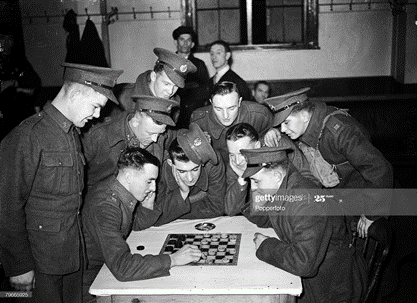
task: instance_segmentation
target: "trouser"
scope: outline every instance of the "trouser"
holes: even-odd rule
[[[35,271],[35,287],[33,290],[31,302],[40,303],[82,303],[82,278],[83,270],[81,265],[79,270],[73,273],[64,275],[52,275],[41,273]]]

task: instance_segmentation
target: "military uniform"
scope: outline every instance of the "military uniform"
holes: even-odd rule
[[[279,206],[278,210],[270,211],[261,214],[253,209],[251,202],[247,203],[243,210],[244,216],[260,227],[273,227],[278,237],[269,237],[262,242],[256,252],[256,256],[263,261],[301,277],[303,284],[303,293],[298,301],[303,302],[362,302],[361,298],[366,288],[366,269],[364,261],[355,251],[354,247],[349,247],[349,235],[343,216],[328,216],[335,210],[330,210],[329,206],[336,206],[329,201],[325,203],[315,203],[309,198],[321,193],[315,184],[301,176],[291,163],[279,189],[276,189],[276,195],[289,197],[293,196],[304,196],[301,200],[294,202],[276,200],[274,206]],[[277,151],[271,151],[272,147],[265,150],[242,150],[242,154],[247,157],[248,167],[243,176],[250,176],[262,169],[262,161],[269,162],[281,162],[286,158],[285,154],[278,157],[273,155]],[[274,158],[274,161],[269,161],[268,158]]]
[[[33,299],[37,302],[62,302],[62,295],[65,302],[81,302],[81,282],[83,258],[83,245],[79,212],[82,205],[82,193],[84,185],[84,169],[85,161],[82,151],[78,128],[49,101],[40,113],[28,118],[13,130],[1,141],[0,150],[1,167],[0,186],[0,257],[7,276],[16,277],[34,270],[36,283],[33,293]],[[117,102],[111,90],[121,71],[84,65],[64,63],[65,71],[63,80],[76,82],[92,88],[99,93],[113,101]]]
[[[224,163],[228,163],[229,159],[225,136],[227,130],[233,125],[243,122],[247,123],[253,126],[261,138],[262,138],[273,125],[273,117],[268,108],[260,104],[248,101],[242,101],[239,109],[239,113],[236,119],[231,126],[226,127],[219,122],[214,112],[212,105],[198,109],[191,115],[191,122],[194,122],[199,125],[202,130],[208,133],[211,137],[213,148],[220,152]]]
[[[88,263],[83,279],[83,289],[84,302],[96,302],[88,291],[104,262],[118,281],[128,281],[148,279],[168,275],[171,264],[169,255],[148,255],[132,254],[126,240],[131,230],[142,230],[151,226],[162,213],[156,208],[151,210],[142,206],[134,197],[114,176],[110,177],[95,185],[87,194],[82,212],[83,225]]]
[[[140,143],[129,126],[128,122],[133,117],[134,113],[130,112],[124,112],[118,116],[107,119],[104,123],[95,126],[85,133],[82,140],[83,142],[84,152],[88,166],[86,173],[88,186],[91,186],[113,174],[117,171],[117,162],[122,151],[128,147],[139,147]],[[159,136],[157,142],[153,143],[145,149],[160,160],[161,164],[167,157],[167,148],[176,135],[175,131],[167,128],[167,131]]]

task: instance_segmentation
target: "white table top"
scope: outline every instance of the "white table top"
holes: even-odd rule
[[[100,296],[117,295],[211,295],[248,294],[261,295],[286,294],[298,296],[302,293],[301,278],[261,261],[255,255],[254,233],[259,232],[272,237],[278,237],[272,228],[264,229],[259,228],[242,216],[222,217],[200,220],[177,220],[165,225],[131,233],[127,240],[132,252],[144,254],[159,254],[167,235],[171,233],[242,233],[238,262],[237,266],[178,266],[170,269],[170,276],[155,278],[146,280],[126,282],[119,282],[111,273],[106,265],[103,266],[90,289],[90,293]],[[207,232],[196,230],[195,225],[201,222],[210,222],[215,224],[216,228]],[[140,252],[135,248],[139,245],[144,245],[145,249]]]

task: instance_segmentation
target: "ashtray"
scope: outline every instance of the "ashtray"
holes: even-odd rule
[[[216,227],[215,224],[207,222],[202,222],[204,223],[200,223],[196,225],[195,226],[196,229],[202,231],[206,231],[214,229]]]

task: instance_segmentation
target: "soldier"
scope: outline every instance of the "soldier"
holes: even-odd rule
[[[213,150],[207,137],[196,123],[191,123],[189,130],[182,129],[178,133],[177,139],[172,142],[169,148],[169,157],[163,165],[161,181],[158,184],[158,191],[157,204],[161,206],[162,214],[155,225],[165,224],[178,218],[185,219],[210,218],[224,215],[224,198],[226,189],[225,170],[224,164],[219,154]]]
[[[196,66],[197,70],[195,73],[188,73],[185,79],[185,84],[183,88],[179,88],[177,92],[181,99],[181,111],[177,127],[182,128],[188,128],[190,116],[195,109],[202,107],[208,98],[208,88],[209,74],[205,62],[193,56],[192,50],[195,46],[197,42],[196,34],[192,27],[186,26],[181,26],[173,31],[172,36],[175,42],[177,49],[177,54],[178,54],[189,60]]]
[[[166,149],[175,137],[175,132],[171,129],[167,129],[167,126],[175,126],[174,117],[175,109],[178,109],[179,104],[176,100],[167,99],[151,96],[132,96],[137,109],[133,112],[126,111],[119,115],[108,119],[104,122],[92,127],[83,137],[83,144],[88,167],[86,174],[89,187],[98,182],[115,173],[117,168],[117,162],[122,151],[128,147],[139,147],[147,150],[161,162],[166,158]]]
[[[270,93],[270,85],[268,82],[264,81],[257,81],[254,85],[254,87],[252,91],[252,95],[253,99],[252,100],[262,104],[265,99],[269,97]]]
[[[172,267],[186,264],[200,259],[201,253],[196,246],[186,245],[177,252],[171,255],[148,255],[132,254],[126,240],[131,230],[142,230],[151,226],[162,213],[154,204],[159,162],[157,158],[141,148],[134,147],[128,149],[122,153],[117,165],[117,175],[111,176],[96,185],[88,192],[82,214],[88,264],[83,280],[83,291],[84,303],[96,302],[95,298],[88,293],[90,287],[102,266],[104,262],[118,281],[126,281],[140,280],[169,275],[169,271]]]
[[[179,88],[184,88],[187,74],[196,72],[197,68],[191,61],[182,56],[168,50],[161,48],[155,48],[154,53],[158,58],[154,66],[153,70],[146,71],[138,76],[135,83],[131,83],[123,87],[119,93],[119,86],[115,88],[116,94],[121,104],[122,109],[128,111],[135,111],[135,104],[131,97],[135,95],[144,95],[176,100],[178,103],[180,100],[179,96],[175,94]]]
[[[252,125],[260,136],[265,142],[266,145],[271,146],[278,144],[280,135],[278,130],[272,128],[273,122],[273,116],[268,108],[263,105],[249,101],[243,101],[239,94],[235,83],[225,81],[218,83],[214,86],[213,93],[210,100],[211,105],[198,109],[192,114],[191,121],[199,125],[201,129],[209,134],[211,138],[213,148],[220,152],[224,163],[228,163],[229,159],[225,136],[227,130],[232,126],[242,122]]]
[[[117,79],[123,71],[85,65],[65,63],[64,84],[54,100],[46,104],[41,112],[28,118],[8,134],[1,142],[0,149],[1,172],[0,177],[0,236],[1,262],[12,286],[19,290],[30,290],[34,284],[33,298],[35,302],[82,302],[82,239],[79,213],[82,205],[82,193],[84,185],[84,159],[79,138],[79,131],[89,120],[99,117],[101,108],[105,106],[108,99],[118,102],[111,90]]]
[[[366,267],[364,261],[359,254],[355,254],[355,248],[349,245],[350,241],[349,232],[346,226],[344,216],[340,215],[337,205],[329,200],[324,203],[318,203],[309,199],[322,191],[316,188],[315,184],[304,178],[288,160],[287,155],[288,146],[280,147],[266,147],[248,150],[241,150],[247,161],[247,167],[242,177],[250,177],[251,182],[252,200],[244,206],[242,213],[251,221],[261,227],[273,227],[278,237],[268,237],[260,233],[256,233],[253,240],[256,248],[256,257],[265,262],[301,277],[303,284],[303,293],[297,301],[301,302],[362,302],[361,297],[365,290],[366,280]]]
[[[242,177],[247,165],[246,159],[241,152],[242,149],[251,149],[260,148],[262,144],[256,131],[252,126],[246,123],[239,123],[228,129],[226,133],[227,146],[229,154],[229,162],[226,166],[226,172],[227,188],[225,202],[225,212],[230,216],[238,214],[245,203],[245,200],[248,188],[248,181]],[[292,150],[288,150],[288,157],[291,162],[300,172],[302,176],[308,179],[317,185],[321,183],[312,175],[309,169],[309,163],[303,154],[293,142],[284,134],[279,141],[279,146],[290,146]]]
[[[361,215],[357,225],[358,232],[361,237],[366,237],[368,229],[372,222],[381,215],[387,215],[389,210],[390,196],[389,190],[377,190],[393,188],[393,175],[392,166],[376,148],[371,143],[368,135],[360,124],[344,110],[329,106],[322,102],[311,102],[306,93],[310,88],[305,88],[283,95],[264,100],[275,113],[274,126],[282,125],[280,130],[296,142],[305,155],[310,164],[310,169],[312,173],[321,183],[324,187],[334,189],[345,189],[336,193],[344,202],[346,214]]]

